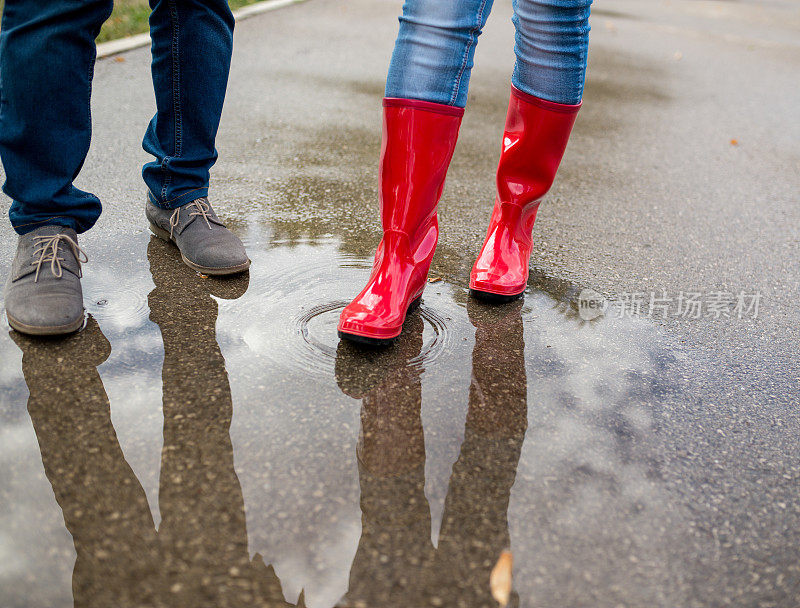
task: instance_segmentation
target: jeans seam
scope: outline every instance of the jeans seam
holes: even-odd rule
[[[451,105],[455,104],[461,87],[461,83],[468,61],[469,53],[475,43],[476,38],[475,34],[480,30],[484,12],[487,0],[482,0],[476,16],[477,18],[476,23],[470,31],[470,38],[466,46],[462,60],[462,64],[456,77],[453,90],[449,104]]]
[[[588,69],[589,36],[590,35],[591,27],[589,20],[590,15],[588,13],[581,33],[583,40],[581,45],[580,64],[583,68],[582,73],[583,77],[580,83],[579,95],[582,100],[583,94],[585,87],[586,77],[586,73]],[[591,10],[587,8],[587,13]]]
[[[94,71],[96,62],[97,52],[95,45],[89,55],[87,74],[87,84],[86,107],[86,111],[84,116],[86,121],[85,129],[89,132],[86,148],[83,152],[84,163],[91,146],[91,131],[92,127],[91,104]],[[106,16],[110,16],[110,12]]]
[[[33,221],[20,224],[12,224],[12,228],[21,228],[33,225],[40,224],[46,224],[46,223],[56,219],[66,219],[71,221],[77,223],[74,217],[67,215],[55,215],[49,217],[42,220]]]
[[[180,63],[179,58],[180,48],[179,44],[180,26],[177,5],[175,0],[168,0],[169,11],[172,25],[172,42],[171,46],[173,111],[174,119],[174,156],[164,156],[161,163],[161,168],[164,175],[164,179],[162,187],[161,198],[166,199],[168,188],[171,184],[171,175],[168,170],[168,163],[174,157],[180,157],[182,153],[182,114],[180,98]]]

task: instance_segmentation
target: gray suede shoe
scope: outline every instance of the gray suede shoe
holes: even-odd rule
[[[194,270],[210,275],[223,275],[239,273],[248,269],[251,263],[239,238],[229,231],[216,215],[207,198],[203,197],[173,210],[160,208],[152,204],[149,199],[146,206],[146,216],[150,223],[151,230],[156,236],[176,244],[180,251],[184,262]]]
[[[61,226],[47,225],[19,237],[18,247],[6,285],[4,298],[7,318],[11,327],[20,332],[32,335],[54,335],[71,333],[80,329],[84,322],[84,313],[81,284],[81,263],[88,261],[86,255],[78,245],[76,231]]]

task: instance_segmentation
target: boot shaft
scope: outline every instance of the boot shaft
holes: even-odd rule
[[[418,239],[425,235],[436,213],[436,208],[442,193],[446,175],[454,150],[462,117],[464,112],[462,108],[415,100],[388,98],[383,100],[383,135],[380,166],[380,186],[382,226],[385,231],[398,231],[406,234],[415,246]]]
[[[473,293],[500,301],[520,296],[524,291],[528,276],[528,266],[531,250],[531,235],[539,204],[551,186],[565,150],[580,105],[563,105],[536,98],[512,87],[497,174],[497,196],[483,247],[471,271],[470,286]]]
[[[512,203],[523,207],[540,200],[550,189],[567,145],[580,105],[563,105],[536,98],[512,87],[503,138],[501,156],[497,172],[498,203]]]

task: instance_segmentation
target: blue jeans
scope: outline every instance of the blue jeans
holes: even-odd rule
[[[3,190],[13,200],[9,215],[16,232],[23,234],[45,224],[65,225],[81,232],[90,229],[101,213],[101,203],[97,197],[72,185],[83,164],[89,148],[91,134],[90,93],[96,53],[95,38],[112,9],[113,0],[6,0],[0,35],[0,154],[7,178]],[[234,21],[227,0],[151,0],[152,73],[157,109],[145,135],[142,147],[156,158],[145,166],[142,173],[152,203],[171,209],[208,194],[209,170],[218,157],[214,144],[223,105],[230,64]]]
[[[494,0],[406,0],[400,20],[400,28],[386,82],[386,96],[420,100],[462,107],[466,106],[469,82],[477,40],[489,15]],[[513,22],[516,29],[515,42],[516,63],[511,82],[517,89],[539,98],[562,104],[578,104],[582,97],[586,70],[591,0],[513,0]]]

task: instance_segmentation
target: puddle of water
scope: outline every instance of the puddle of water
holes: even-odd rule
[[[371,606],[492,605],[487,576],[501,551],[510,547],[516,556],[514,606],[556,598],[565,605],[591,590],[591,580],[563,585],[565,579],[590,567],[624,589],[620,601],[647,602],[655,585],[630,586],[632,574],[601,558],[600,548],[623,547],[649,574],[681,536],[682,525],[659,480],[653,403],[667,398],[663,370],[676,360],[653,326],[630,319],[583,321],[577,314],[574,285],[535,275],[525,301],[492,308],[469,299],[464,287],[441,281],[428,286],[422,307],[409,318],[401,338],[389,349],[365,351],[337,340],[337,314],[369,274],[369,259],[345,252],[333,235],[284,241],[251,224],[245,237],[254,263],[249,277],[226,281],[201,277],[181,265],[174,249],[141,233],[119,246],[113,258],[88,265],[84,287],[89,318],[84,332],[64,340],[34,341],[13,333],[0,337],[2,399],[0,407],[0,556],[3,606],[133,605]]]
[[[337,334],[337,326],[340,313],[350,301],[345,300],[313,307],[296,320],[297,330],[303,338],[316,364],[309,363],[309,369],[317,369],[326,375],[330,373],[332,362],[340,360],[340,354],[347,344],[341,344]],[[404,362],[405,366],[424,368],[425,364],[433,361],[446,349],[448,334],[445,321],[430,307],[421,307],[419,315],[422,322],[422,345],[419,352],[412,358]],[[366,361],[375,360],[363,349],[356,349],[357,356]]]

